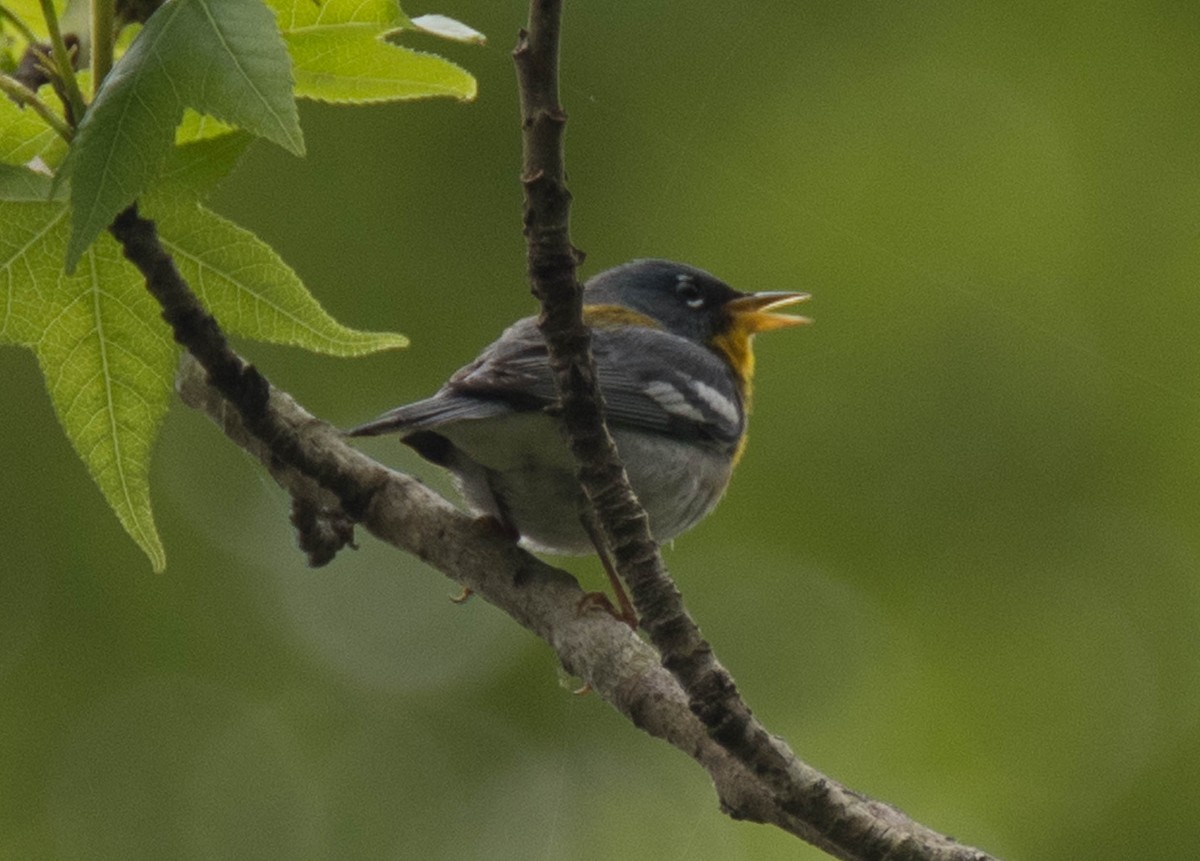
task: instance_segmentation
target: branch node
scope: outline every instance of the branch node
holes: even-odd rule
[[[348,546],[352,549],[357,549],[354,539],[354,523],[340,509],[323,507],[307,497],[294,496],[290,521],[297,530],[299,547],[308,557],[310,567],[321,567],[332,561],[341,549]]]

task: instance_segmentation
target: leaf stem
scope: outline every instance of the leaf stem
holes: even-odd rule
[[[91,63],[93,99],[100,88],[101,84],[113,65],[115,0],[90,0],[91,22]]]
[[[39,41],[37,36],[19,16],[5,6],[0,5],[0,18],[6,18],[11,21],[16,28],[29,45],[35,45]]]
[[[59,116],[32,90],[11,76],[4,74],[0,74],[0,91],[12,98],[20,104],[26,105],[39,115],[50,127],[68,142],[73,138],[74,129]]]
[[[63,37],[56,12],[53,5],[53,0],[40,0],[41,6],[49,34],[53,54],[59,78],[62,84],[70,110],[71,120],[75,125],[82,119],[86,106],[75,75],[72,59]]]

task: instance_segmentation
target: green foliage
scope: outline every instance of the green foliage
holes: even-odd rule
[[[126,207],[151,187],[187,106],[276,142],[295,154],[303,154],[303,143],[288,70],[288,57],[271,18],[258,0],[173,0],[151,18],[123,58],[104,82],[81,124],[63,173],[72,179],[72,233],[67,249],[67,269],[71,270],[88,244]]]
[[[151,198],[163,196],[169,197],[180,194],[199,198],[203,196],[231,171],[252,140],[248,133],[232,130],[228,133],[212,137],[200,137],[204,125],[197,125],[192,129],[185,129],[186,123],[179,132],[194,131],[196,136],[178,143],[169,150]]]
[[[477,94],[474,78],[456,65],[436,56],[417,52],[385,41],[404,29],[416,29],[394,0],[332,0],[319,4],[306,0],[268,0],[276,15],[294,65],[297,96],[337,103],[377,102],[441,95],[470,100]]]
[[[60,163],[67,151],[67,144],[31,110],[23,108],[7,98],[0,98],[0,164],[23,165],[36,158],[40,158],[47,164],[52,166]],[[41,95],[45,96],[51,93],[51,88],[47,85],[41,88]]]
[[[168,405],[178,350],[141,278],[105,231],[115,216],[135,200],[158,224],[161,241],[197,295],[230,333],[334,356],[358,356],[408,344],[401,334],[358,332],[332,319],[277,254],[252,234],[205,208],[200,201],[233,167],[254,137],[263,137],[298,155],[304,153],[295,95],[349,103],[444,95],[471,99],[475,80],[452,63],[385,43],[383,36],[412,25],[394,2],[265,5],[259,0],[168,0],[137,33],[109,73],[77,128],[70,147],[32,110],[0,98],[0,343],[30,349],[36,355],[62,428],[122,524],[159,571],[166,557],[152,518],[148,477],[151,448]],[[39,21],[36,1],[5,5],[30,26]],[[42,103],[56,105],[50,88],[43,88]],[[282,35],[274,16],[288,23]]]
[[[146,553],[157,571],[165,565],[165,555],[151,516],[148,476],[150,448],[168,405],[177,352],[139,273],[123,259],[118,245],[106,235],[87,249],[75,274],[65,277],[59,264],[69,235],[67,202],[47,199],[49,179],[18,167],[0,171],[0,218],[7,227],[0,237],[0,283],[5,285],[4,313],[0,318],[0,343],[27,347],[35,351],[62,427],[127,531]],[[260,240],[191,200],[166,197],[150,204],[164,244],[197,294],[231,333],[340,356],[354,356],[407,344],[401,335],[356,332],[337,323],[320,306],[281,259]]]
[[[56,194],[51,178],[44,174],[10,165],[0,164],[0,201],[21,202],[46,202],[55,197],[62,198],[61,192]],[[6,234],[0,233],[0,241]],[[0,334],[4,328],[0,326]]]
[[[148,212],[157,222],[164,245],[188,283],[229,333],[268,342],[294,346],[333,356],[352,357],[407,346],[408,340],[399,334],[362,332],[341,325],[325,312],[290,268],[269,247],[250,232],[221,217],[196,202],[172,200],[153,205]]]
[[[123,260],[117,244],[107,235],[88,249],[76,274],[63,274],[61,260],[69,232],[67,203],[44,201],[0,201],[0,219],[6,227],[0,235],[0,273],[5,292],[4,313],[0,320],[0,343],[29,347],[36,355],[62,427],[125,528],[160,571],[166,558],[151,517],[148,478],[150,446],[168,403],[175,349],[138,272]]]
[[[17,17],[41,39],[46,39],[48,32],[42,14],[40,0],[4,0],[3,7]],[[65,2],[55,2],[54,5],[60,16],[66,6]]]

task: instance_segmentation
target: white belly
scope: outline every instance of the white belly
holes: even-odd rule
[[[468,504],[479,513],[495,516],[515,527],[529,548],[562,556],[595,552],[580,522],[585,500],[575,477],[575,465],[555,421],[541,413],[519,413],[502,420],[525,426],[497,428],[496,418],[483,422],[461,421],[438,429],[459,451],[450,467]],[[616,429],[614,438],[628,471],[631,485],[647,512],[654,539],[663,544],[694,525],[715,507],[728,484],[731,467],[729,458],[707,448],[673,442],[657,434]]]

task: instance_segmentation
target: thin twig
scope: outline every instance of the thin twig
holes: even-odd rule
[[[113,64],[114,54],[114,30],[115,0],[90,0],[91,52],[92,88],[94,99]]]
[[[38,37],[24,21],[15,13],[0,3],[0,18],[7,18],[17,29],[25,40],[28,45],[35,45],[38,41]]]
[[[381,538],[425,560],[502,608],[553,646],[568,670],[578,673],[634,724],[669,741],[700,761],[712,776],[724,808],[731,816],[777,825],[840,858],[884,861],[985,861],[991,856],[962,846],[910,820],[895,809],[857,794],[795,759],[782,743],[773,753],[786,761],[778,773],[763,767],[738,744],[712,729],[711,716],[696,708],[696,693],[679,685],[679,668],[662,669],[655,654],[625,626],[604,613],[579,614],[581,591],[573,578],[546,565],[476,520],[462,514],[418,482],[386,469],[348,446],[336,431],[303,411],[232,350],[215,319],[200,304],[161,245],[154,226],[131,206],[110,227],[127,257],[142,273],[176,338],[205,370],[182,387],[183,397],[216,418],[237,443],[256,454],[308,512],[339,509]]]
[[[799,760],[782,740],[771,736],[742,701],[732,677],[719,663],[684,606],[651,535],[647,517],[630,488],[614,444],[603,423],[603,410],[588,333],[581,316],[581,290],[574,273],[579,258],[569,236],[570,193],[566,188],[563,143],[566,116],[557,93],[562,0],[531,0],[528,24],[514,51],[521,101],[523,140],[522,180],[525,192],[525,231],[531,284],[544,309],[539,325],[545,339],[561,403],[561,415],[572,450],[580,464],[579,479],[607,536],[618,572],[627,583],[642,623],[663,661],[687,693],[691,710],[703,721],[711,736],[771,789],[780,808],[810,826],[809,839],[842,858],[918,858],[951,857],[961,848],[924,829],[931,841],[915,846],[913,830],[894,828],[874,816],[866,804],[847,804],[845,796],[831,791],[831,781]],[[973,849],[960,857],[983,857]]]
[[[258,370],[233,351],[218,323],[196,297],[159,241],[154,222],[140,216],[135,202],[119,214],[109,230],[122,246],[125,257],[136,266],[146,279],[148,289],[163,309],[163,318],[172,329],[175,339],[194,356],[207,371],[212,384],[235,408],[253,434],[270,445],[281,462],[312,478],[333,493],[347,515],[356,519],[367,505],[370,490],[332,469],[328,460],[315,455],[301,444],[294,433],[267,408],[271,385]]]
[[[13,99],[18,103],[27,106],[36,113],[57,133],[70,143],[75,131],[43,101],[39,98],[35,92],[11,76],[4,74],[0,74],[0,91]]]
[[[231,349],[217,322],[204,310],[159,242],[154,225],[129,207],[110,228],[129,260],[142,272],[178,342],[184,345],[204,371],[184,374],[180,393],[188,403],[209,413],[235,442],[257,456],[294,498],[310,509],[341,510],[381,539],[422,559],[498,606],[553,647],[566,668],[579,675],[636,726],[675,745],[702,764],[712,778],[725,811],[734,817],[775,825],[841,858],[912,861],[987,861],[991,856],[962,846],[910,820],[890,806],[867,799],[798,762],[804,784],[837,818],[819,822],[782,804],[772,784],[717,743],[689,707],[688,695],[659,663],[658,656],[624,625],[605,613],[579,613],[582,592],[574,578],[539,561],[493,529],[460,512],[416,480],[389,470],[349,446],[336,430],[308,414]]]
[[[742,701],[731,676],[717,662],[710,647],[687,612],[649,530],[648,518],[631,490],[614,444],[605,426],[588,331],[581,318],[581,292],[573,273],[577,257],[569,237],[570,194],[565,183],[563,136],[566,117],[558,95],[558,47],[562,0],[531,0],[528,30],[523,32],[514,53],[521,97],[523,140],[523,182],[526,197],[525,230],[533,291],[544,304],[540,327],[545,338],[562,405],[561,415],[573,451],[580,464],[580,479],[608,539],[618,571],[626,582],[644,627],[663,660],[689,694],[693,708],[717,739],[756,772],[769,776],[783,797],[795,791],[794,756],[765,732]],[[798,809],[802,806],[798,797],[790,803]]]
[[[48,31],[58,78],[62,85],[70,111],[70,123],[77,124],[82,120],[86,106],[75,75],[73,59],[64,39],[52,0],[40,0],[43,13]]]
[[[590,332],[582,321],[582,291],[574,273],[580,256],[569,237],[570,193],[566,185],[563,146],[566,115],[559,101],[558,83],[560,0],[532,0],[528,28],[521,33],[514,55],[521,101],[523,150],[522,179],[525,195],[524,219],[529,272],[533,293],[543,303],[539,326],[545,339],[561,404],[561,416],[571,448],[579,464],[579,477],[607,539],[619,574],[627,583],[642,625],[669,666],[700,647],[706,648],[694,623],[686,617],[681,598],[671,581],[649,527],[648,518],[629,485],[627,476],[603,417],[603,404],[590,347]]]

